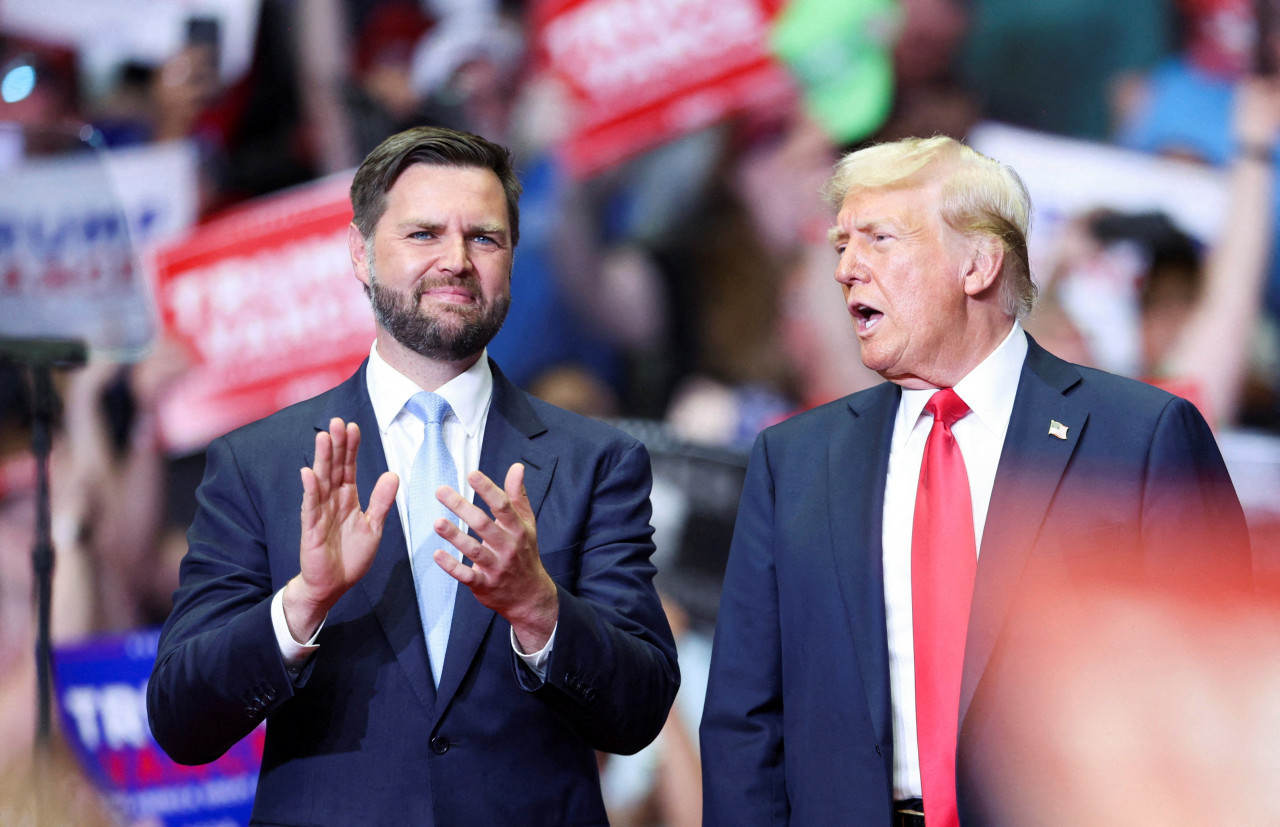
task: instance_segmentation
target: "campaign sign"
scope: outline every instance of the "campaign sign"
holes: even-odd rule
[[[170,760],[153,740],[147,720],[146,686],[156,655],[159,631],[152,630],[87,639],[76,644],[54,647],[54,680],[62,729],[83,768],[125,822],[152,821],[171,827],[200,824],[206,827],[231,827],[248,823],[261,762],[265,725],[261,725],[215,762],[197,767],[182,766]]]
[[[196,363],[161,403],[159,424],[165,444],[173,454],[199,450],[216,436],[332,387],[350,376],[368,353],[374,334],[372,315],[363,290],[353,274],[347,244],[347,227],[353,216],[347,194],[353,173],[348,172],[256,201],[195,228],[189,235],[159,246],[152,257],[156,302],[166,331],[186,344]]]
[[[773,20],[784,0],[548,0],[534,7],[535,39],[540,57],[569,90],[577,111],[575,126],[564,148],[566,166],[572,175],[584,176],[603,169],[626,158],[716,122],[733,113],[754,106],[767,106],[795,96],[793,82],[771,55],[768,41]]]
[[[141,223],[135,228],[118,198],[104,155],[87,150],[32,160],[7,169],[0,176],[0,336],[8,338],[63,338],[83,341],[91,348],[120,359],[134,358],[148,346],[156,330],[147,288],[134,249],[134,231],[142,227],[143,215],[132,216]]]
[[[196,222],[198,210],[199,151],[195,140],[183,139],[99,151],[110,178],[115,196],[128,219],[135,248],[142,250],[187,230]]]

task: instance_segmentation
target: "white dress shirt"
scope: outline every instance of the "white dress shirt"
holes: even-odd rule
[[[911,573],[911,550],[916,493],[926,440],[933,423],[923,409],[936,389],[915,390],[903,389],[893,429],[883,511],[883,562],[894,744],[893,788],[895,800],[922,796],[916,731]],[[963,456],[969,480],[976,548],[980,549],[988,506],[1027,348],[1026,335],[1017,322],[1001,344],[984,360],[953,387],[972,412],[956,422],[951,429]]]
[[[375,342],[371,350],[366,372],[366,382],[389,471],[396,473],[401,481],[396,494],[396,505],[401,524],[405,529],[407,554],[417,538],[409,537],[408,502],[409,480],[414,459],[424,439],[423,423],[404,406],[422,388],[385,362],[379,354]],[[443,439],[461,475],[455,487],[467,501],[475,495],[466,478],[470,470],[478,469],[493,389],[493,377],[485,350],[471,368],[434,390],[449,403],[451,410],[442,423]],[[314,643],[320,630],[305,644],[295,641],[288,629],[283,612],[282,590],[273,597],[272,616],[276,636],[286,663],[294,671],[299,670],[309,656],[320,647]],[[542,678],[555,638],[554,630],[545,647],[536,653],[522,653],[511,632],[512,649]],[[459,520],[454,520],[465,531],[467,527]],[[438,537],[439,546],[445,546],[445,541]]]

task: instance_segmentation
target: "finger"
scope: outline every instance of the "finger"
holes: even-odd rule
[[[355,422],[346,423],[347,448],[343,470],[343,482],[354,485],[356,481],[356,468],[358,452],[361,441],[361,435],[359,427]]]
[[[301,508],[301,528],[304,538],[314,527],[318,518],[318,507],[319,497],[317,489],[318,483],[314,469],[303,467],[300,472],[303,489],[303,494]]]
[[[346,459],[347,439],[345,424],[340,418],[335,417],[330,420],[329,433],[332,444],[332,459],[328,471],[327,477],[331,486],[336,489],[342,485],[342,475],[344,471]]]
[[[460,583],[471,588],[480,582],[480,574],[475,569],[467,566],[443,550],[437,549],[433,555],[434,561],[448,574]]]
[[[393,472],[387,471],[380,476],[370,495],[368,506],[365,513],[371,529],[378,533],[382,531],[387,517],[391,509],[395,504],[395,498],[399,484],[399,477]]]
[[[316,483],[317,499],[322,500],[328,498],[330,479],[330,473],[333,451],[333,442],[330,434],[322,431],[316,434],[315,449],[315,456],[313,464],[313,473]]]
[[[526,522],[533,523],[534,519],[531,505],[528,498],[527,491],[524,485],[525,469],[522,463],[514,463],[508,471],[504,484],[504,490],[516,513]]]
[[[460,518],[466,526],[470,529],[489,547],[495,550],[509,547],[511,538],[515,530],[506,528],[494,520],[481,508],[472,502],[465,500],[455,490],[446,487],[437,490],[437,498]],[[501,497],[505,502],[505,494]]]
[[[487,514],[478,506],[466,499],[455,489],[449,486],[442,486],[435,492],[437,500],[461,519],[471,528],[483,537],[485,532],[492,524]]]
[[[440,537],[454,546],[457,550],[477,564],[482,566],[494,559],[494,552],[486,548],[479,542],[451,521],[442,518],[435,521],[433,528]]]
[[[495,521],[508,531],[515,531],[519,529],[519,518],[511,506],[511,502],[507,494],[485,475],[478,471],[474,471],[467,477],[473,489],[490,508]]]

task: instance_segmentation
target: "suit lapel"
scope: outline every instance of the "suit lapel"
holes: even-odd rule
[[[830,548],[833,555],[833,567],[843,598],[871,716],[881,743],[892,743],[889,675],[882,553],[884,490],[892,431],[900,393],[897,385],[885,383],[848,399],[852,425],[834,429],[828,449],[827,488],[832,500],[821,505],[829,516]]]
[[[547,429],[523,394],[503,376],[495,364],[490,362],[494,380],[493,396],[485,429],[479,470],[501,486],[511,465],[517,462],[525,464],[525,486],[534,515],[539,513],[554,473],[557,457],[537,446],[531,439]],[[459,586],[441,682],[436,692],[435,715],[442,714],[452,700],[477,654],[486,635],[493,623],[496,613],[482,605],[466,587]],[[475,502],[488,513],[488,506],[477,496]]]
[[[1064,393],[1080,380],[1080,374],[1072,365],[1049,354],[1028,336],[1028,354],[1024,363],[990,501],[979,558],[968,628],[960,703],[961,725],[994,649],[1017,588],[1026,561],[1068,463],[1075,450],[1090,413],[1086,407]],[[1065,438],[1050,432],[1052,422],[1066,426]]]

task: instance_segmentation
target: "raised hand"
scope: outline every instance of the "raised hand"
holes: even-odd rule
[[[449,574],[472,591],[479,602],[504,617],[511,624],[522,651],[530,653],[543,649],[558,620],[558,595],[555,584],[542,566],[537,544],[535,519],[523,485],[524,465],[517,463],[509,468],[503,489],[478,470],[468,475],[468,481],[494,514],[492,519],[479,507],[465,499],[451,487],[441,487],[437,492],[437,499],[455,513],[480,537],[479,541],[443,518],[435,523],[437,533],[461,551],[473,564],[470,568],[441,549],[435,552],[434,560]]]
[[[336,601],[368,571],[378,547],[387,515],[394,504],[399,480],[393,472],[386,472],[380,477],[371,493],[367,511],[361,511],[356,482],[356,460],[361,437],[358,425],[333,418],[328,432],[317,433],[314,467],[301,469],[303,492],[301,515],[300,572],[285,588],[284,599],[285,617],[294,639],[300,642],[310,639]]]

